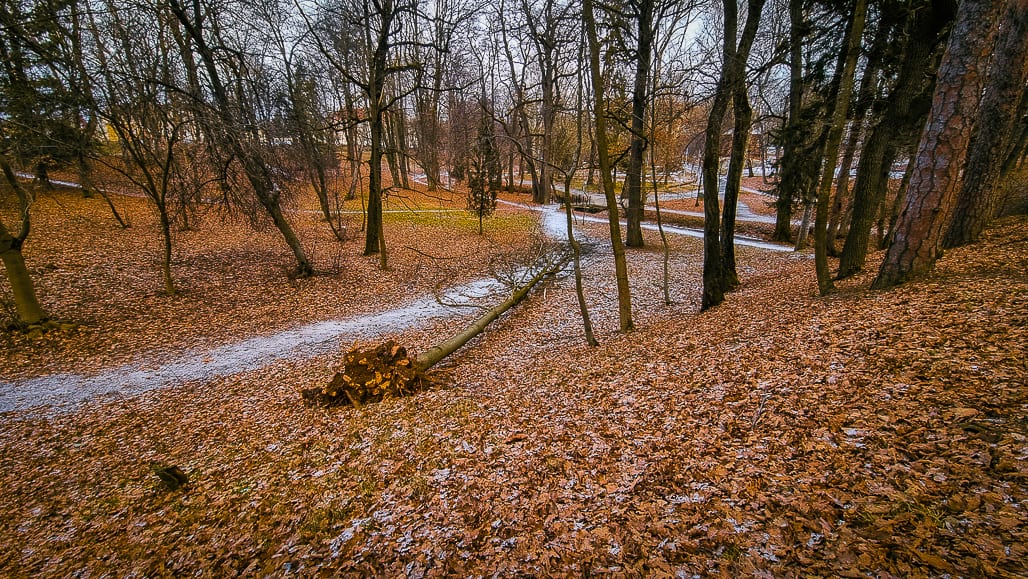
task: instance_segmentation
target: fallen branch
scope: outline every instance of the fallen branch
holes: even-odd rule
[[[563,255],[560,259],[548,262],[540,267],[538,272],[503,302],[491,308],[462,331],[415,357],[409,355],[407,349],[391,340],[371,348],[362,349],[355,344],[345,356],[343,371],[337,373],[326,387],[308,389],[300,392],[307,405],[328,407],[349,405],[358,408],[368,403],[380,401],[384,399],[411,395],[426,388],[428,383],[425,377],[425,372],[480,334],[490,324],[507,311],[522,301],[539,281],[562,270],[570,260],[570,255]]]

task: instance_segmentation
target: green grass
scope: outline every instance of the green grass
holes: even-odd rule
[[[383,217],[386,224],[405,224],[420,227],[437,227],[452,230],[478,233],[478,216],[466,211],[454,211],[456,212],[437,213],[417,212],[385,213]],[[494,215],[483,218],[483,233],[524,232],[531,231],[536,225],[532,216],[523,214],[505,215]]]

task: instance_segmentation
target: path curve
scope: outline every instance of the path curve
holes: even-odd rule
[[[0,412],[9,412],[49,406],[52,413],[72,412],[83,403],[98,397],[128,397],[152,390],[197,381],[206,381],[262,368],[277,360],[310,357],[336,350],[344,343],[359,339],[365,340],[425,326],[429,321],[477,313],[474,305],[503,290],[504,286],[494,279],[481,279],[446,290],[438,299],[433,295],[421,297],[405,305],[377,313],[317,322],[267,335],[256,336],[210,350],[189,351],[176,361],[156,365],[143,360],[93,374],[61,373],[18,381],[0,381]],[[541,226],[546,235],[558,240],[566,239],[566,215],[555,205],[540,207],[499,200],[504,204],[527,209],[540,213]],[[789,247],[738,237],[736,243],[774,251],[792,251]],[[665,225],[665,232],[702,238],[703,231]],[[576,214],[576,221],[607,223],[605,218]],[[643,228],[656,230],[656,225],[645,222]]]
[[[441,297],[426,296],[400,307],[373,314],[317,322],[272,334],[257,336],[210,350],[190,351],[174,362],[155,365],[140,361],[90,375],[63,373],[12,382],[0,382],[0,412],[8,412],[50,405],[55,412],[71,412],[83,402],[102,396],[122,397],[197,380],[204,381],[259,369],[279,359],[311,357],[337,350],[346,341],[373,338],[423,326],[433,320],[477,313],[475,303],[503,289],[502,283],[486,278],[447,290]]]

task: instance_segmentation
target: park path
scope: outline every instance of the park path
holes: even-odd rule
[[[441,296],[431,295],[419,297],[404,305],[380,312],[317,322],[267,335],[255,336],[213,349],[189,351],[175,361],[163,363],[141,360],[92,374],[60,373],[17,381],[0,381],[0,413],[46,407],[53,413],[71,412],[87,401],[102,397],[114,398],[134,396],[148,391],[197,381],[202,382],[263,368],[278,360],[307,358],[337,350],[344,344],[358,339],[367,340],[424,326],[433,321],[447,318],[470,317],[478,312],[475,305],[502,291],[504,287],[494,279],[481,279],[443,291]],[[541,228],[548,237],[558,240],[566,239],[566,216],[558,206],[538,207],[509,202],[503,203],[539,212]],[[735,243],[775,251],[792,251],[789,247],[738,237]],[[665,225],[668,234],[702,237],[702,231]],[[576,214],[576,221],[607,223],[605,218]],[[644,223],[644,229],[657,229],[653,223]]]
[[[317,322],[271,334],[252,337],[214,349],[188,352],[175,361],[159,364],[142,361],[127,364],[91,375],[62,373],[12,382],[0,382],[0,413],[49,405],[56,411],[71,411],[81,403],[100,396],[122,397],[136,395],[150,390],[197,381],[209,381],[217,378],[260,369],[282,359],[308,358],[337,350],[345,343],[358,339],[366,340],[422,326],[434,320],[471,315],[477,312],[473,304],[503,289],[500,283],[491,279],[482,279],[446,290],[438,299],[435,295],[424,296],[399,307],[375,313]]]

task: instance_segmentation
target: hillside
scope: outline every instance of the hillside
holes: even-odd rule
[[[297,392],[328,381],[341,352],[285,357],[253,370],[183,383],[128,397],[102,397],[72,408],[36,408],[0,413],[0,574],[7,576],[351,575],[356,576],[922,576],[1013,577],[1028,574],[1028,366],[1028,219],[1004,219],[976,246],[950,251],[927,280],[885,292],[868,291],[871,273],[842,283],[837,294],[818,299],[810,256],[739,247],[742,287],[712,312],[698,314],[701,241],[672,237],[672,307],[662,305],[658,249],[629,252],[637,332],[618,335],[611,260],[599,247],[587,258],[587,292],[601,347],[584,345],[571,278],[553,280],[433,373],[437,386],[426,393],[357,409],[306,409]],[[176,265],[187,289],[179,298],[157,298],[156,250],[131,252],[152,232],[142,200],[135,209],[134,226],[101,252],[73,235],[97,226],[91,209],[76,209],[70,195],[53,204],[28,252],[35,267],[49,270],[42,292],[50,307],[81,327],[34,340],[5,333],[0,380],[11,382],[58,372],[93,373],[131,361],[155,366],[189,352],[310,322],[365,313],[484,275],[491,257],[516,254],[530,221],[522,210],[502,209],[488,242],[478,242],[471,222],[457,234],[424,222],[386,224],[396,250],[393,272],[379,273],[372,258],[356,258],[356,245],[339,249],[332,274],[290,282],[283,273],[287,260],[270,233],[221,235],[223,226],[185,234]],[[391,335],[417,352],[460,327],[467,316],[438,318]],[[153,464],[178,465],[190,478],[177,492],[164,489],[150,469]],[[132,283],[113,288],[117,267],[133,271]],[[72,266],[56,258],[72,246],[82,247]],[[602,225],[586,224],[586,231],[602,237]],[[114,303],[97,303],[108,287]]]

